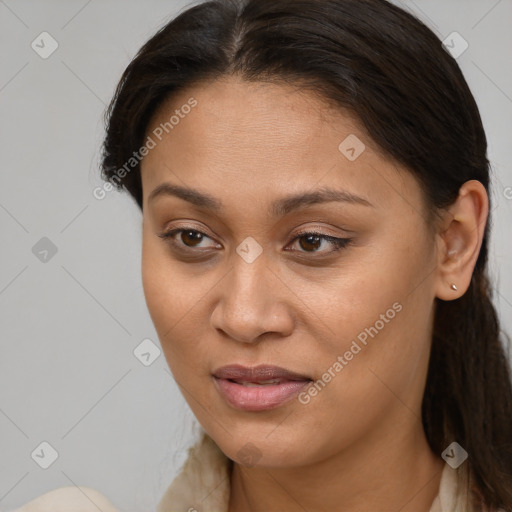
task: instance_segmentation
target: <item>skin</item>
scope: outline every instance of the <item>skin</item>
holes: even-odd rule
[[[420,418],[432,332],[435,297],[452,301],[467,291],[482,239],[489,206],[485,189],[478,181],[469,181],[461,188],[458,200],[431,227],[427,223],[427,208],[417,181],[409,172],[384,155],[352,116],[311,93],[280,85],[247,83],[236,76],[189,87],[163,104],[149,123],[148,134],[193,96],[198,103],[142,161],[143,207],[142,279],[146,301],[170,369],[195,416],[224,453],[235,462],[232,474],[229,512],[260,511],[377,511],[428,512],[439,489],[443,460],[429,449]],[[317,380],[348,350],[358,334],[374,324],[396,302],[403,307],[306,406],[296,399],[270,411],[244,412],[227,405],[213,384],[213,370],[233,362],[248,366],[275,364]],[[311,205],[275,218],[266,211],[273,200],[324,186],[346,190],[368,200],[372,206],[335,202]],[[149,194],[163,182],[196,188],[217,198],[224,205],[219,212],[206,211],[178,197],[161,195],[149,202]],[[329,240],[294,239],[299,228],[320,230],[322,234],[353,239],[353,243],[335,253]],[[337,148],[349,134],[355,134],[367,147],[355,161],[349,161]],[[262,253],[249,264],[235,250],[249,236],[261,246]],[[173,236],[181,251],[157,235],[181,226],[205,233],[198,241],[183,233]],[[260,457],[255,466],[244,465],[237,452],[250,441],[257,449]]]

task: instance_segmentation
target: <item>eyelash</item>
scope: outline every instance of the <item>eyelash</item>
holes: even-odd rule
[[[325,240],[333,244],[335,247],[332,251],[328,251],[328,255],[345,248],[352,243],[353,239],[349,238],[341,238],[330,236],[314,230],[309,230],[300,232],[292,239],[290,243],[294,243],[298,239],[308,236],[315,236]],[[204,237],[211,238],[204,233],[195,229],[186,227],[182,227],[157,235],[161,238],[176,246],[178,245],[176,241],[172,239],[175,234],[186,232],[191,232],[200,234]],[[191,251],[195,251],[193,247],[182,246],[179,249],[186,252]],[[297,251],[307,254],[314,254],[322,251]]]

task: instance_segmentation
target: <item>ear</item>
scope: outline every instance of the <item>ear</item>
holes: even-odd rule
[[[481,246],[489,211],[489,202],[487,193],[484,186],[478,180],[471,180],[466,182],[461,186],[457,200],[443,214],[443,219],[436,237],[438,251],[437,268],[437,277],[435,285],[435,295],[442,300],[451,300],[456,299],[463,295],[468,289]],[[452,283],[456,285],[457,291],[451,288]]]

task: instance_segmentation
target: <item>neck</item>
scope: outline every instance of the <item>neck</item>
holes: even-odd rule
[[[282,511],[299,512],[306,510],[322,510],[350,512],[366,512],[370,510],[396,510],[402,512],[429,512],[439,489],[444,462],[430,450],[421,422],[414,417],[404,434],[403,424],[398,429],[396,421],[389,429],[380,424],[379,428],[348,448],[312,465],[290,468],[268,468],[260,467],[246,468],[234,462],[231,477],[231,491],[228,512]]]

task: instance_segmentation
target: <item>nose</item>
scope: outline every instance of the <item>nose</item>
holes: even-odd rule
[[[211,324],[217,330],[221,331],[231,339],[244,343],[252,343],[259,342],[267,334],[271,333],[277,337],[286,337],[292,333],[294,322],[291,309],[290,290],[267,264],[266,259],[262,255],[250,264],[240,258],[235,258],[234,266],[220,282],[216,290],[215,305],[211,315]]]

